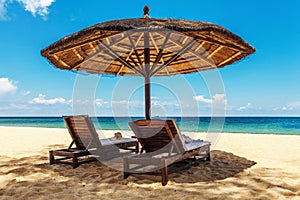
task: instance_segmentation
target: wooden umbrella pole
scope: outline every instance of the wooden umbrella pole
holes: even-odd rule
[[[149,33],[150,32],[146,31],[144,33],[144,52],[145,70],[145,118],[148,120],[152,119],[151,118],[151,103],[150,86],[150,77],[151,79],[150,72],[150,54],[149,37]]]
[[[150,120],[151,118],[151,103],[150,88],[150,77],[148,76],[149,77],[145,77],[145,87],[144,85],[145,89],[145,116],[146,120]]]

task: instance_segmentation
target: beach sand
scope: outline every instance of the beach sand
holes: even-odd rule
[[[124,181],[122,172],[111,168],[102,163],[98,162],[83,164],[75,169],[68,165],[57,164],[49,166],[48,151],[52,149],[65,148],[70,144],[70,136],[65,129],[30,128],[18,127],[0,127],[0,199],[123,199],[273,199],[300,199],[300,136],[233,134],[223,134],[212,151],[210,162],[197,162],[188,168],[169,175],[169,182],[167,186],[161,186],[160,177],[141,175],[133,175]],[[104,131],[104,135],[112,135],[115,131]]]

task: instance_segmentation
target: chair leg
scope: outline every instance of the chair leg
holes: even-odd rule
[[[207,155],[208,153],[206,160],[207,161],[211,161],[210,152],[210,146],[208,146]]]
[[[74,170],[77,166],[78,168],[78,159],[74,153],[73,155],[73,159],[72,157],[73,163],[73,168]]]
[[[210,151],[207,156],[206,161],[211,161],[210,155]]]
[[[168,181],[168,168],[165,160],[162,160],[161,163],[162,167],[161,171],[162,175],[162,184],[163,186],[167,185]]]
[[[49,157],[50,165],[54,164],[54,156],[52,151],[49,151]]]
[[[123,171],[124,179],[127,179],[129,176],[130,175],[129,170],[129,164],[127,159],[125,157],[123,160],[123,167],[124,173]]]
[[[135,152],[136,154],[139,153],[139,143],[137,143],[136,146]]]

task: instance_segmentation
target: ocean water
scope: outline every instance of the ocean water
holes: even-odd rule
[[[172,117],[169,119],[176,119],[181,131],[198,132],[216,132],[237,133],[260,134],[273,134],[296,135],[300,135],[300,117],[228,117],[224,118],[196,117]],[[0,117],[0,126],[32,127],[61,128],[66,128],[62,117]],[[132,120],[143,119],[138,117],[131,118],[127,117],[100,117],[96,118],[92,118],[94,124],[97,129],[108,130],[131,130],[127,123]]]

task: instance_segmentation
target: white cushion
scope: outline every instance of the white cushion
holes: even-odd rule
[[[122,138],[121,140],[117,140],[114,138],[104,138],[106,139],[101,139],[100,141],[103,146],[107,145],[111,145],[114,144],[114,145],[127,142],[137,142],[137,139],[131,138]]]
[[[208,144],[209,143],[202,140],[193,140],[193,141],[187,144],[185,144],[188,151],[195,149]]]

